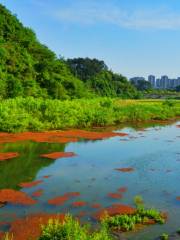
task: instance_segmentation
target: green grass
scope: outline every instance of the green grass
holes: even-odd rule
[[[73,216],[67,215],[63,223],[61,223],[57,220],[49,220],[48,224],[44,226],[42,226],[42,233],[39,239],[40,240],[89,240],[112,240],[112,239],[107,230],[103,225],[101,229],[102,230],[94,232],[91,232],[89,226],[87,225],[81,226],[79,222],[76,220],[71,217]]]
[[[163,233],[160,237],[161,240],[168,240],[169,239],[169,235],[165,233]]]
[[[150,209],[146,210],[143,208],[139,208],[135,214],[131,215],[119,215],[111,217],[107,215],[104,219],[101,220],[100,231],[92,231],[91,227],[87,225],[80,225],[80,223],[69,215],[66,216],[64,221],[65,222],[61,223],[57,220],[49,220],[48,224],[42,227],[42,231],[41,235],[38,240],[58,240],[62,239],[67,240],[113,240],[114,238],[112,234],[111,235],[112,230],[115,231],[129,231],[134,230],[137,224],[145,225],[149,223],[149,220],[154,220],[154,223],[163,224],[164,220],[160,212],[154,209]]]
[[[143,207],[141,207],[137,209],[137,210],[134,214],[130,215],[119,215],[110,217],[108,216],[102,220],[103,224],[107,226],[107,228],[111,230],[126,231],[130,231],[135,229],[137,224],[147,225],[152,219],[155,224],[164,224],[165,222],[165,220],[159,211],[155,209],[146,209]]]
[[[0,131],[13,132],[21,132],[29,130],[34,131],[52,130],[56,129],[73,128],[83,128],[95,126],[104,126],[115,125],[120,123],[135,122],[139,122],[153,120],[168,120],[180,116],[180,101],[176,100],[168,100],[164,101],[156,100],[123,100],[107,98],[83,99],[68,101],[70,100],[63,101],[59,100],[41,99],[35,99],[31,97],[26,98],[20,98],[4,100],[0,101]]]
[[[106,217],[101,220],[101,224],[98,231],[92,231],[92,227],[85,225],[80,225],[79,221],[75,220],[72,216],[68,215],[66,217],[62,224],[57,220],[49,220],[48,224],[42,227],[42,231],[41,235],[38,240],[58,240],[62,239],[67,240],[113,240],[114,238],[111,232],[114,231],[130,231],[135,229],[137,224],[141,224],[144,225],[149,224],[149,220],[153,220],[156,224],[163,224],[164,220],[160,212],[154,209],[147,209],[147,210],[143,207],[137,209],[136,213],[129,215],[118,215],[111,217],[107,215]]]

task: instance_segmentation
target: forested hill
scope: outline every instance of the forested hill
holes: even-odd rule
[[[14,15],[2,5],[0,3],[0,98],[11,98],[19,96],[49,97],[63,99],[88,97],[97,95],[104,96],[111,96],[134,97],[138,94],[135,89],[123,76],[114,73],[108,69],[104,62],[94,59],[70,59],[68,60],[58,59],[55,53],[50,50],[38,41],[35,34],[31,29],[24,27],[15,15]]]

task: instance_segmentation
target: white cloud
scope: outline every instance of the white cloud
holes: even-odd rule
[[[175,30],[180,29],[180,14],[174,12],[166,8],[152,9],[127,10],[115,5],[105,4],[101,4],[94,1],[90,2],[88,1],[85,3],[77,1],[76,4],[72,4],[67,7],[64,7],[60,9],[54,10],[52,14],[57,19],[64,22],[80,24],[87,24],[106,23],[116,25],[123,28],[138,29],[164,29]]]

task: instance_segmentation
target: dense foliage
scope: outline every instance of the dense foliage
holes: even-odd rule
[[[78,221],[73,219],[71,216],[67,215],[63,223],[61,223],[57,220],[50,220],[48,224],[47,225],[42,227],[42,234],[39,239],[40,240],[89,240],[112,240],[105,227],[102,227],[100,231],[96,232],[90,233],[89,228],[87,225],[83,226],[82,227]]]
[[[134,230],[137,224],[146,225],[150,224],[150,222],[161,224],[165,224],[165,219],[158,210],[154,209],[147,209],[147,210],[143,207],[137,209],[135,213],[131,215],[118,215],[111,217],[107,215],[101,221],[101,226],[100,231],[94,232],[90,231],[90,229],[87,225],[81,226],[79,222],[68,215],[66,217],[62,224],[57,220],[50,220],[48,224],[42,227],[42,233],[39,240],[58,240],[62,239],[67,240],[110,240],[115,239],[113,236],[112,231],[129,231]]]
[[[131,84],[125,78],[120,75],[112,73],[107,67],[103,61],[87,59],[78,59],[70,60],[58,59],[56,55],[44,45],[38,41],[35,34],[31,29],[24,27],[17,17],[0,4],[0,98],[13,98],[19,96],[48,97],[60,99],[69,99],[76,98],[91,97],[95,95],[110,96],[137,97],[137,92]]]
[[[39,240],[62,240],[60,239],[69,240],[110,240],[115,239],[112,233],[115,231],[119,232],[120,231],[130,231],[135,229],[137,224],[145,225],[152,224],[164,224],[165,220],[161,213],[155,209],[146,209],[143,207],[137,209],[135,213],[131,215],[117,215],[111,217],[107,215],[101,221],[100,231],[92,232],[87,225],[81,226],[80,223],[69,215],[66,216],[62,224],[57,220],[50,220],[48,224],[42,227],[42,233]]]
[[[137,90],[141,91],[145,91],[153,89],[152,88],[151,83],[145,80],[140,80],[136,82],[132,81],[131,82],[137,89]]]
[[[105,61],[100,61],[96,59],[82,58],[76,58],[74,59],[68,59],[67,62],[73,74],[84,82],[88,88],[92,89],[97,94],[101,96],[115,97],[116,96],[127,98],[137,98],[139,97],[138,93],[130,82],[128,82],[126,78],[122,75],[116,74],[109,70],[107,66],[104,62]]]
[[[36,99],[31,97],[25,98],[20,97],[15,99],[2,100],[0,103],[0,131],[14,132],[21,131],[21,132],[29,130],[35,131],[69,128],[79,128],[97,126],[102,126],[115,125],[115,124],[133,121],[160,120],[166,120],[180,116],[180,101],[173,100],[169,101],[123,100],[105,98],[85,99],[67,100],[63,101],[59,100],[41,99]]]
[[[103,223],[110,229],[114,229],[120,231],[129,231],[134,230],[137,224],[147,225],[152,223],[163,224],[165,223],[165,219],[163,217],[160,212],[155,209],[148,209],[146,210],[143,206],[142,208],[138,208],[135,214],[129,215],[118,215],[110,217],[108,215],[107,218],[103,219]]]
[[[55,98],[80,98],[88,95],[88,92],[82,82],[73,76],[64,60],[58,59],[54,53],[38,41],[34,32],[30,29],[23,26],[16,17],[11,14],[5,7],[0,4],[0,97],[5,98],[21,96],[47,97],[48,96]]]

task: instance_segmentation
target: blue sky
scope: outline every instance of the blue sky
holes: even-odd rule
[[[87,57],[103,59],[112,70],[123,74],[128,77],[137,76],[146,76],[151,73],[160,76],[165,73],[171,77],[180,77],[180,0],[0,0],[0,2],[13,12],[17,14],[18,18],[27,26],[33,28],[41,42],[45,44],[57,53],[57,55],[61,55],[66,58],[79,57]]]

